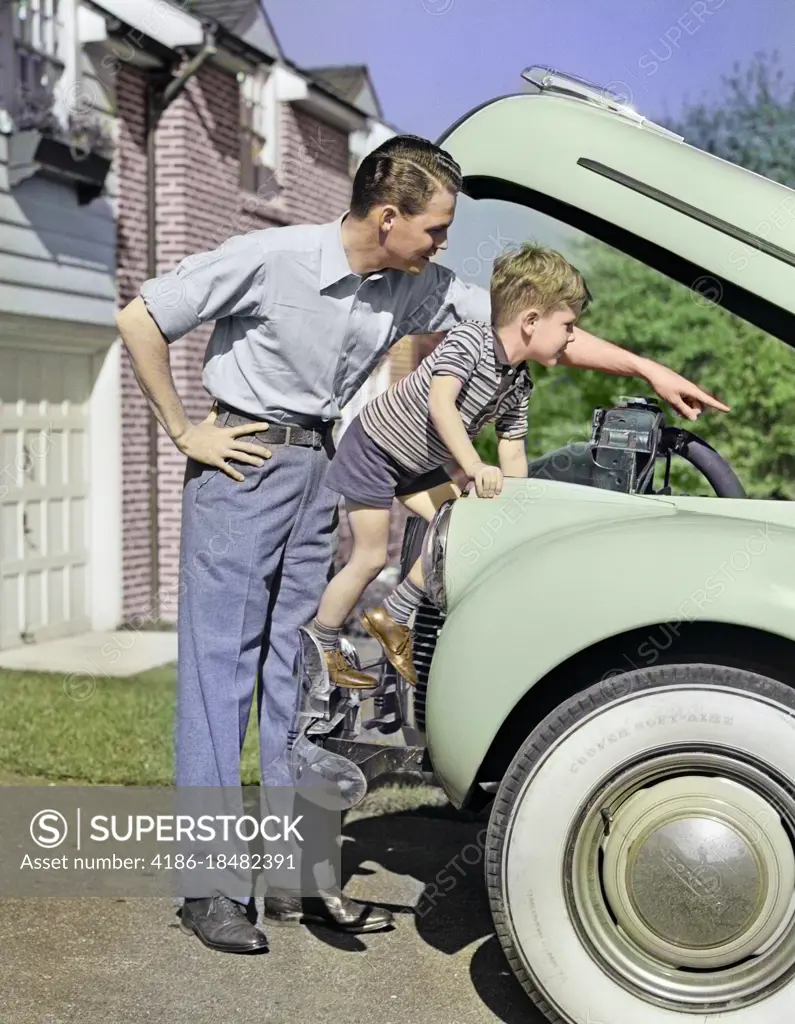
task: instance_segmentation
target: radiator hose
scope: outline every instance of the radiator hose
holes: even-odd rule
[[[740,481],[727,461],[703,439],[683,428],[665,428],[663,433],[670,450],[695,467],[707,480],[714,490],[717,496],[725,498],[748,498]]]

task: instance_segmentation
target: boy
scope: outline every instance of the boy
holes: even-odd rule
[[[533,387],[526,360],[555,366],[573,338],[574,323],[591,298],[581,274],[557,252],[527,243],[519,251],[501,255],[495,261],[491,285],[492,324],[468,320],[451,329],[441,343],[412,373],[368,404],[345,432],[328,470],[326,486],[345,497],[353,544],[350,560],[325,588],[312,628],[325,654],[332,684],[352,688],[375,687],[377,681],[349,666],[339,647],[340,630],[368,584],[378,575],[386,562],[390,512],[395,496],[411,511],[430,520],[441,501],[461,494],[450,482],[430,490],[401,496],[401,483],[456,462],[482,499],[500,494],[504,477],[527,476],[526,444],[528,401]],[[404,580],[380,607],[362,615],[363,629],[380,642],[389,660],[410,684],[415,684],[409,623],[425,592],[419,559]],[[491,421],[496,424],[500,469],[481,462],[471,440]]]

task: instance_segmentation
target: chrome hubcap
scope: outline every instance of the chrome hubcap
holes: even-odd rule
[[[740,833],[719,822],[705,818],[685,818],[663,826],[644,842],[625,881],[635,909],[647,927],[662,940],[663,956],[669,947],[681,947],[680,963],[690,960],[699,965],[699,958],[692,951],[726,944],[744,934],[752,923],[762,898],[763,883],[761,867],[752,857],[752,847]],[[707,911],[703,917],[697,917],[692,912],[702,907]],[[725,867],[726,875],[717,865]]]
[[[787,836],[771,805],[750,790],[727,779],[690,776],[666,780],[637,793],[622,804],[603,843],[603,882],[608,902],[620,926],[648,953],[676,967],[718,967],[737,962],[768,940],[784,920],[795,885],[795,858]]]
[[[619,982],[649,1000],[678,1009],[693,1008],[730,1000],[736,1003],[755,1002],[795,971],[795,853],[780,812],[795,825],[795,802],[785,789],[760,771],[727,755],[696,753],[663,755],[630,768],[590,800],[573,832],[565,878],[572,919],[591,955]]]

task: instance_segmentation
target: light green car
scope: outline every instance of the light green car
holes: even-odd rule
[[[429,594],[415,621],[416,692],[386,671],[370,730],[402,729],[412,746],[384,748],[359,743],[360,711],[336,698],[315,703],[307,737],[359,765],[365,777],[401,766],[430,772],[456,807],[492,805],[483,863],[497,933],[516,977],[548,1020],[577,1024],[793,1024],[795,1007],[795,509],[786,501],[750,500],[720,455],[687,431],[667,425],[659,408],[632,399],[595,413],[591,439],[533,462],[528,480],[508,480],[498,499],[463,498],[442,508],[429,529],[411,519],[404,543],[404,567],[422,548]],[[580,80],[535,68],[525,73],[527,92],[495,100],[464,116],[440,141],[463,166],[466,192],[476,199],[508,198],[573,225],[703,294],[705,281],[723,306],[771,334],[791,342],[795,325],[795,192],[694,148]],[[671,458],[685,457],[711,481],[714,497],[682,496],[652,490],[654,465]],[[538,139],[546,140],[544,160],[535,158]],[[648,579],[650,561],[663,570]]]

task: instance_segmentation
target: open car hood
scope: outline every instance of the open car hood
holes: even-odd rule
[[[437,140],[462,166],[465,193],[475,198],[504,199],[530,206],[617,248],[692,288],[790,344],[795,338],[795,191],[687,144],[671,134],[603,106],[596,101],[544,88],[493,100],[469,112]]]

